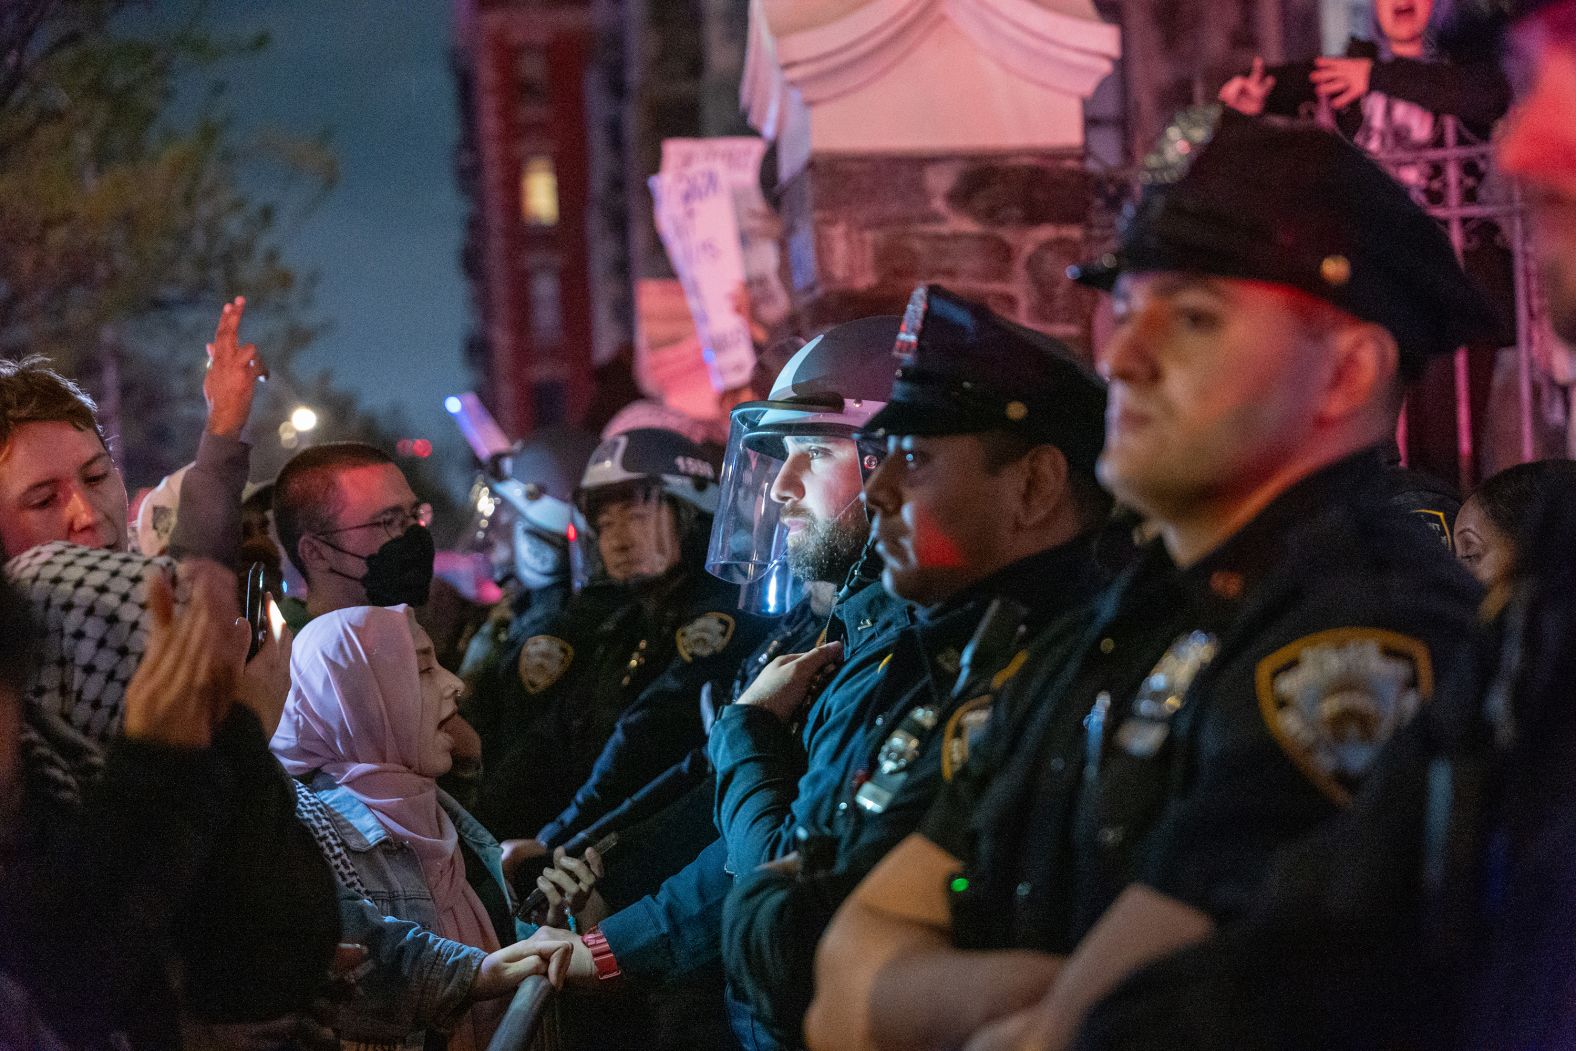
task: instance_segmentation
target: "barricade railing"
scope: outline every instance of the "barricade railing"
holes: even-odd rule
[[[505,1014],[487,1047],[487,1051],[526,1051],[541,1029],[545,1014],[551,1002],[553,989],[546,977],[534,974],[523,981],[514,995]]]

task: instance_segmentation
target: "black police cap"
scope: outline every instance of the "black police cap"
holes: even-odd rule
[[[912,294],[895,350],[900,363],[887,404],[867,424],[863,433],[871,436],[964,434],[1000,430],[1061,449],[1071,468],[1092,477],[1104,440],[1105,384],[1060,341],[1012,322],[937,285],[922,285]]]
[[[1248,116],[1214,105],[1186,111],[1173,122],[1145,164],[1142,197],[1124,222],[1117,250],[1095,262],[1068,269],[1073,280],[1109,290],[1123,271],[1177,271],[1284,284],[1388,329],[1398,341],[1403,372],[1416,376],[1428,357],[1498,336],[1494,313],[1461,268],[1441,226],[1418,207],[1403,188],[1349,141],[1310,122]]]

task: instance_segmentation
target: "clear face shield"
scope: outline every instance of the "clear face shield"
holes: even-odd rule
[[[708,547],[706,570],[741,588],[741,608],[769,616],[784,613],[803,597],[808,582],[824,582],[840,587],[868,534],[868,524],[860,497],[864,477],[877,465],[878,457],[853,441],[853,429],[836,414],[792,402],[755,402],[736,407],[731,414],[731,430],[720,482],[720,500]]]
[[[658,577],[678,564],[681,556],[682,524],[674,504],[657,484],[630,484],[592,490],[583,494],[584,519],[576,524],[573,547],[574,577],[577,588],[594,579],[604,579],[623,586]]]

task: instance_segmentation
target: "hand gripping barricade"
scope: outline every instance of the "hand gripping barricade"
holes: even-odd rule
[[[861,473],[866,477],[879,463],[885,448],[870,439],[855,438],[863,426],[887,402],[898,362],[893,351],[901,319],[895,315],[868,317],[836,326],[806,344],[785,364],[766,400],[739,404],[730,414],[731,428],[722,472],[720,505],[713,527],[705,566],[712,574],[741,586],[741,608],[767,615],[783,613],[801,597],[805,585],[790,570],[788,562],[788,529],[780,514],[784,505],[773,497],[773,487],[791,453],[792,438],[817,437],[857,443]]]

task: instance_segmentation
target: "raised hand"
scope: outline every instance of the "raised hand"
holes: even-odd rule
[[[267,379],[268,371],[254,344],[240,344],[239,329],[246,303],[245,297],[239,296],[224,305],[212,342],[207,345],[209,363],[203,386],[203,394],[208,406],[208,431],[220,437],[238,438],[250,415],[257,381]]]
[[[1263,59],[1256,57],[1248,74],[1233,77],[1224,84],[1218,94],[1218,100],[1225,105],[1249,116],[1256,116],[1262,113],[1268,96],[1277,81],[1274,77],[1266,75]]]
[[[181,748],[200,749],[210,745],[214,728],[226,717],[233,702],[240,665],[236,650],[244,657],[247,630],[244,621],[239,624],[235,576],[215,563],[192,559],[177,570],[192,594],[182,614],[175,615],[172,585],[162,572],[152,571],[149,576],[148,599],[151,622],[148,647],[126,691],[123,730],[125,736]]]

